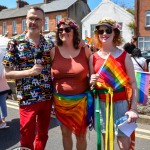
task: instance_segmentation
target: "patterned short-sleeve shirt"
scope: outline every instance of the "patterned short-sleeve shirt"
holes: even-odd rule
[[[19,71],[20,70],[25,70],[29,69],[33,67],[35,63],[40,63],[43,67],[43,69],[40,75],[27,77],[20,79],[16,79],[17,93],[17,98],[19,101],[20,106],[24,105],[28,105],[47,100],[51,100],[52,96],[52,89],[51,70],[51,66],[50,51],[53,46],[53,42],[49,41],[46,41],[44,37],[41,34],[40,40],[40,44],[36,47],[31,40],[27,39],[25,39],[25,34],[21,34],[18,38],[10,40],[8,43],[7,52],[3,59],[3,63],[6,68],[8,68]]]

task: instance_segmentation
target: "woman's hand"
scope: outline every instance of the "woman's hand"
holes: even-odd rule
[[[136,122],[136,121],[139,117],[138,113],[134,110],[131,109],[124,114],[128,116],[129,116],[128,121],[128,123],[135,122]]]
[[[95,85],[95,84],[99,77],[99,74],[92,74],[90,78],[90,83],[91,85]]]

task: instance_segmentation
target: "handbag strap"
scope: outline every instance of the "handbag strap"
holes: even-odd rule
[[[136,57],[133,57],[136,62],[142,69],[144,72],[144,69],[138,62],[135,58]]]

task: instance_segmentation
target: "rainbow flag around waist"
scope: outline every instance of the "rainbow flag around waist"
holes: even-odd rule
[[[80,94],[74,95],[65,95],[59,94],[55,92],[54,95],[54,104],[56,115],[56,116],[60,122],[70,129],[74,134],[79,135],[81,134],[84,135],[88,124],[87,118],[89,117],[90,119],[92,116],[92,112],[91,108],[95,108],[93,106],[93,99],[88,100],[89,96],[91,99],[92,97],[88,95],[90,95],[90,92],[91,91]],[[90,116],[88,116],[88,112],[90,114]],[[89,112],[87,111],[91,111]]]
[[[99,75],[100,73],[100,76],[109,86],[110,87],[114,90],[115,90],[124,86],[128,84],[129,80],[129,78],[122,68],[121,69],[120,65],[115,59],[112,55],[109,55],[107,59],[106,59],[104,63],[101,67],[98,72]]]
[[[137,84],[138,92],[138,103],[145,105],[147,104],[148,98],[148,90],[149,84],[150,80],[149,82],[150,78],[150,73],[146,72],[135,71],[135,75]]]

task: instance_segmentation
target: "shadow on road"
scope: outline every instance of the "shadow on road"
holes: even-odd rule
[[[7,122],[7,126],[9,126],[9,127],[4,129],[0,129],[0,150],[4,150],[8,149],[14,145],[19,142],[20,137],[19,130],[19,119],[13,119],[11,122]]]
[[[19,123],[19,119],[17,118],[18,119],[14,119],[10,122],[7,122],[7,126],[9,127],[2,129],[0,129],[0,150],[10,150],[10,147],[17,147],[15,146],[20,140],[20,134],[19,127],[20,129]],[[49,130],[58,126],[59,124],[56,118],[51,118],[51,122],[50,125]]]

